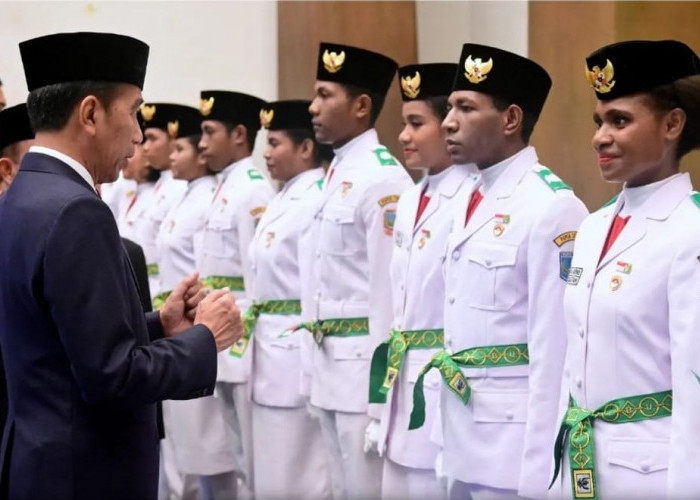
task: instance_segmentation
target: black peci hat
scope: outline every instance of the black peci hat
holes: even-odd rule
[[[425,99],[432,97],[443,96],[450,96],[458,65],[454,63],[430,63],[428,64],[417,64],[404,66],[398,69],[399,80],[401,89],[401,97],[404,102]]]
[[[27,104],[19,104],[0,111],[0,150],[14,143],[34,138],[34,133],[31,127],[27,111]]]
[[[201,132],[200,124],[202,119],[200,112],[195,108],[188,106],[178,104],[164,103],[144,103],[140,109],[140,121],[142,129],[153,128],[158,128],[166,131],[171,138],[187,137],[194,135],[199,135]]]
[[[530,112],[537,120],[545,102],[552,83],[549,75],[540,65],[522,56],[497,48],[483,45],[467,43],[463,45],[458,68],[452,90],[470,90],[486,94],[519,106],[526,112]]]
[[[310,105],[310,101],[300,100],[283,100],[264,104],[260,111],[260,123],[262,128],[272,131],[277,130],[304,129],[313,130],[310,113],[308,109]]]
[[[203,120],[214,120],[232,124],[243,124],[250,128],[257,129],[259,118],[259,113],[264,101],[257,97],[243,93],[227,91],[208,90],[200,92],[200,106],[199,111]]]
[[[661,85],[668,84],[685,77],[700,74],[700,59],[686,44],[673,40],[651,41],[637,40],[616,43],[600,48],[586,58],[585,76],[594,89],[598,100],[609,100],[648,90]]]
[[[317,81],[330,81],[345,84],[352,85],[378,93],[385,96],[392,83],[398,65],[393,59],[378,53],[356,47],[331,43],[321,42],[319,50],[317,69]]]
[[[28,88],[30,92],[41,87],[54,84],[88,80],[127,83],[132,84],[142,89],[144,81],[149,51],[148,45],[132,37],[108,33],[77,32],[52,34],[21,42],[19,46]]]

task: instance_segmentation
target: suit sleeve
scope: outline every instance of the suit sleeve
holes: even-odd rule
[[[700,427],[697,422],[700,411],[700,320],[700,230],[690,230],[690,225],[683,229],[689,233],[681,249],[676,255],[672,264],[668,280],[668,297],[673,401],[669,455],[668,482],[668,498],[700,498],[700,476],[697,469],[697,451],[700,447]],[[698,228],[698,218],[694,218],[694,228]]]
[[[558,237],[577,230],[587,213],[583,203],[573,197],[557,193],[554,199],[533,224],[528,241],[527,253],[528,307],[529,395],[525,440],[521,464],[518,494],[530,498],[546,498],[551,472],[551,468],[561,381],[566,350],[566,326],[563,308],[563,296],[566,284],[566,276],[562,270],[563,264],[570,263],[574,240],[563,238],[557,242]]]
[[[391,328],[393,311],[391,298],[392,294],[390,276],[390,263],[393,246],[393,228],[398,198],[402,192],[410,186],[411,182],[408,176],[396,175],[372,186],[367,192],[361,206],[362,216],[365,226],[367,255],[369,267],[369,326],[372,351],[388,337]],[[368,414],[373,418],[379,420],[382,414],[381,405],[369,404]]]
[[[43,265],[44,297],[83,397],[89,403],[114,403],[139,405],[166,399],[185,399],[212,394],[216,375],[216,349],[214,339],[206,327],[198,325],[173,338],[158,340],[149,345],[149,333],[145,317],[132,311],[136,289],[130,282],[131,278],[124,266],[123,250],[113,218],[107,206],[96,198],[80,196],[63,207],[47,237]]]

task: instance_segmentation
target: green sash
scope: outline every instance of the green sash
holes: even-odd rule
[[[151,263],[147,264],[147,272],[148,276],[155,276],[159,275],[159,267],[157,263]]]
[[[282,333],[279,337],[284,337],[301,329],[306,329],[312,334],[317,344],[321,347],[324,337],[329,336],[348,337],[369,335],[369,322],[368,318],[341,318],[337,319],[328,319],[305,322],[290,329]]]
[[[159,310],[164,304],[169,295],[173,292],[169,290],[165,291],[158,294],[152,298],[152,306],[154,311]]]
[[[394,384],[403,364],[407,350],[412,349],[420,349],[443,348],[444,329],[438,329],[402,331],[392,329],[389,338],[375,349],[371,363],[369,397],[369,403],[385,403],[388,392]]]
[[[597,499],[598,495],[594,461],[593,421],[597,419],[610,423],[626,423],[672,416],[672,391],[664,391],[609,401],[594,411],[578,407],[575,401],[570,396],[569,407],[565,414],[554,447],[555,470],[550,489],[558,475],[561,464],[563,451],[568,440],[572,487],[575,498]]]
[[[452,355],[443,350],[435,354],[431,360],[421,371],[414,387],[413,408],[409,423],[409,430],[420,428],[425,422],[425,400],[423,390],[423,382],[425,374],[433,368],[437,368],[440,372],[445,383],[450,390],[466,405],[469,401],[471,391],[467,380],[461,370],[461,366],[467,367],[486,368],[523,365],[530,363],[527,344],[512,344],[510,345],[488,346],[475,347],[464,350]]]
[[[202,284],[205,287],[215,290],[221,289],[227,287],[232,291],[245,291],[244,280],[242,276],[208,276],[200,280]]]
[[[244,335],[231,348],[229,354],[235,357],[240,358],[244,355],[256,326],[257,320],[261,314],[282,315],[293,315],[301,313],[301,304],[299,300],[267,300],[269,301],[254,302],[243,315]]]

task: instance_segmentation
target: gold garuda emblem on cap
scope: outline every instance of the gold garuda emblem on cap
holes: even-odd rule
[[[344,63],[345,59],[345,52],[341,51],[339,55],[335,52],[330,52],[330,54],[328,50],[325,50],[322,59],[324,64],[324,68],[330,73],[335,73],[339,71],[342,67]]]
[[[610,92],[615,84],[614,77],[614,69],[610,60],[606,58],[606,65],[602,70],[596,65],[590,71],[586,65],[585,70],[586,78],[597,93],[606,93]]]
[[[211,112],[213,108],[214,102],[214,98],[213,96],[206,99],[201,99],[200,102],[200,113],[204,116],[208,116]]]
[[[492,57],[488,61],[482,62],[481,58],[472,59],[470,54],[465,61],[464,66],[465,72],[465,76],[470,83],[477,84],[483,81],[487,78],[488,73],[492,70],[493,64]]]
[[[266,129],[270,127],[272,120],[274,116],[274,110],[272,109],[266,111],[265,109],[261,109],[259,114],[261,126]]]
[[[143,120],[147,122],[152,120],[155,114],[156,110],[156,106],[154,105],[149,105],[143,104],[140,109]]]
[[[417,70],[415,74],[412,78],[410,75],[401,78],[401,87],[403,92],[408,98],[413,99],[417,97],[420,92],[421,78],[420,74]]]
[[[167,128],[169,136],[174,139],[178,137],[179,129],[179,121],[175,120],[177,121],[169,122],[167,124]]]

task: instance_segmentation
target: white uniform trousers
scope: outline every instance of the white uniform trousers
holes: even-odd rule
[[[329,456],[334,500],[355,500],[376,499],[380,498],[381,490],[382,466],[383,459],[378,456],[376,452],[364,453],[365,430],[371,419],[366,413],[349,413],[323,409],[314,407],[313,411],[318,413],[324,442]]]
[[[394,462],[390,458],[385,458],[384,463],[382,479],[382,500],[445,500],[447,496],[447,492],[440,486],[433,469],[422,469],[406,467]]]
[[[215,394],[221,403],[225,420],[232,429],[234,453],[236,464],[236,472],[239,476],[238,491],[237,498],[252,498],[254,489],[252,460],[253,454],[252,406],[249,382],[241,383],[217,382],[215,388]]]
[[[332,496],[330,476],[327,457],[318,420],[310,415],[306,408],[289,408],[265,406],[253,402],[253,436],[255,491],[255,500],[274,500],[278,499],[301,500],[329,500]]]
[[[450,480],[448,487],[448,496],[449,500],[512,500],[524,498],[517,495],[517,490],[500,489],[487,486],[466,483],[456,480]]]

